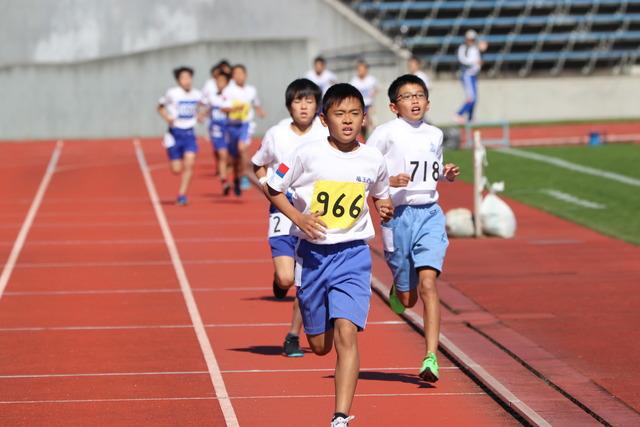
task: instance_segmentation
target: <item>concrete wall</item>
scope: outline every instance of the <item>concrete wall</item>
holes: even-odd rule
[[[155,111],[158,99],[174,82],[171,70],[178,64],[189,64],[197,69],[195,79],[196,87],[201,87],[208,75],[208,70],[213,60],[222,57],[232,57],[237,61],[245,63],[250,71],[249,78],[261,91],[260,95],[270,118],[260,123],[262,131],[270,123],[285,117],[284,90],[289,82],[300,75],[306,68],[307,41],[302,40],[260,40],[260,41],[200,43],[114,58],[65,65],[27,65],[0,69],[0,85],[3,89],[3,101],[0,105],[0,139],[83,138],[146,136],[160,135],[164,130],[164,124]],[[270,64],[267,72],[259,72],[266,64]]]

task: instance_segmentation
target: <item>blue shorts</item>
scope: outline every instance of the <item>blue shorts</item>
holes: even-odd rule
[[[212,121],[209,126],[209,134],[214,150],[217,151],[223,149],[228,149],[227,133],[226,126],[227,126],[226,122],[214,122]]]
[[[235,147],[235,150],[237,154],[238,145],[245,142],[249,139],[249,122],[243,122],[241,123],[228,123],[227,128],[228,141],[231,153],[231,146]]]
[[[405,205],[397,207],[392,220],[383,225],[383,237],[385,249],[385,258],[392,272],[397,291],[407,292],[416,287],[418,283],[418,276],[417,269],[427,267],[435,269],[439,274],[442,270],[444,259],[448,245],[448,240],[445,227],[446,221],[442,210],[437,203],[415,206]]]
[[[282,236],[278,236],[270,237],[269,239],[270,249],[271,247],[272,258],[281,256],[285,256],[293,258],[295,257],[295,248],[298,242],[298,237],[290,235],[284,235]]]
[[[361,330],[365,328],[369,310],[371,291],[371,256],[369,246],[363,240],[327,245],[319,245],[300,239],[296,252],[296,282],[299,286],[297,296],[299,301],[305,333],[311,335],[321,334],[331,329],[336,318],[343,318],[349,320]]]
[[[167,153],[170,160],[181,160],[186,152],[198,153],[198,148],[195,133],[193,128],[188,129],[174,128],[170,128],[169,132],[173,137],[176,143],[171,147],[167,147]]]

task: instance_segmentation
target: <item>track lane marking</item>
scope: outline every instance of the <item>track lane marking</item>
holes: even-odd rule
[[[23,223],[15,240],[12,249],[0,275],[0,299],[1,299],[13,271],[17,263],[17,260],[24,245],[27,236],[32,226],[34,220],[56,168],[63,146],[63,141],[58,140],[54,149],[44,175],[40,183]]]
[[[217,361],[204,325],[187,276],[159,197],[147,165],[143,150],[138,140],[134,140],[133,143],[136,155],[148,193],[166,244],[192,323],[202,352],[207,365],[210,377],[227,426],[232,427],[238,427],[239,425],[235,411],[231,402]]]

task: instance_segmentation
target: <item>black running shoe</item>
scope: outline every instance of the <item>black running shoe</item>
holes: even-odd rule
[[[241,197],[242,191],[240,181],[240,179],[239,178],[235,178],[234,181],[233,190],[235,195],[239,197],[240,195]]]
[[[276,279],[274,277],[273,286],[273,293],[276,299],[284,299],[288,293],[288,289],[284,289],[278,286]]]
[[[304,353],[300,347],[299,342],[299,337],[290,333],[286,337],[284,343],[284,352],[287,357],[300,357],[304,356]]]
[[[224,196],[228,196],[231,190],[231,188],[230,184],[226,183],[224,183],[223,186],[223,194]]]

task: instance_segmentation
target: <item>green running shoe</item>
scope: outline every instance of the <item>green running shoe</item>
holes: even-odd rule
[[[396,292],[395,284],[393,284],[390,291],[389,296],[389,303],[390,307],[396,314],[400,314],[404,313],[405,309],[406,309],[404,305],[402,304],[397,295]]]
[[[419,377],[425,381],[430,383],[434,383],[438,381],[439,377],[439,368],[436,355],[430,351],[423,361],[421,369],[419,373]]]

